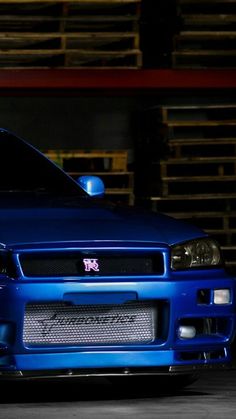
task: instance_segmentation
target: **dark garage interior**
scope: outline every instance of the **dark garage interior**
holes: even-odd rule
[[[81,172],[96,172],[102,176],[107,187],[107,194],[110,199],[121,202],[139,205],[190,220],[215,236],[222,246],[228,270],[234,273],[236,264],[236,203],[235,174],[236,121],[235,78],[236,2],[228,0],[176,0],[158,1],[154,0],[48,1],[31,0],[13,1],[0,1],[0,91],[1,126],[16,133],[41,149],[74,176]]]
[[[207,286],[203,271],[197,267],[191,280],[195,294],[191,295],[186,286],[189,280],[186,265],[173,277],[174,267],[170,265],[171,298],[174,293],[183,299],[169,302],[164,291],[167,281],[163,280],[163,291],[154,277],[146,281],[144,273],[140,281],[148,285],[141,296],[128,283],[135,282],[133,270],[125,283],[125,276],[117,281],[128,285],[123,293],[101,281],[100,297],[97,286],[98,270],[90,267],[94,288],[84,280],[85,288],[75,288],[70,270],[65,282],[71,287],[63,295],[63,302],[59,305],[59,294],[51,301],[45,285],[59,290],[62,282],[58,273],[55,283],[47,270],[51,262],[45,252],[50,248],[42,234],[45,247],[40,256],[40,240],[36,240],[28,215],[24,221],[34,245],[32,261],[37,268],[45,261],[45,273],[26,274],[24,284],[15,283],[17,298],[21,299],[21,305],[30,318],[35,305],[43,316],[27,327],[40,335],[37,342],[24,339],[24,354],[28,352],[40,368],[40,354],[50,355],[51,348],[55,345],[57,355],[70,359],[77,344],[72,335],[68,353],[64,350],[60,340],[50,341],[46,333],[54,335],[53,322],[57,323],[66,331],[69,326],[63,319],[71,313],[71,335],[75,316],[85,307],[105,305],[104,314],[109,305],[136,308],[136,298],[150,303],[150,318],[158,333],[159,352],[154,360],[151,344],[142,356],[139,342],[122,339],[108,344],[120,360],[122,352],[125,367],[115,369],[115,376],[133,375],[138,371],[142,380],[146,369],[126,368],[140,352],[141,363],[148,353],[153,356],[153,364],[162,362],[159,357],[168,339],[167,325],[171,325],[175,338],[167,343],[172,351],[178,338],[180,342],[177,358],[169,361],[185,365],[187,370],[169,367],[168,374],[183,378],[192,364],[191,377],[196,376],[194,360],[203,374],[203,380],[186,392],[176,387],[174,396],[169,389],[145,388],[145,382],[135,386],[112,384],[102,376],[103,366],[97,353],[106,353],[106,340],[92,342],[93,334],[90,329],[91,341],[83,340],[78,354],[91,353],[99,366],[85,383],[93,368],[78,363],[82,381],[59,387],[59,381],[51,385],[53,366],[46,377],[48,382],[41,381],[37,370],[32,388],[26,366],[26,384],[5,382],[0,402],[4,419],[30,417],[71,417],[105,417],[153,417],[167,405],[165,417],[189,417],[195,408],[200,413],[193,417],[209,417],[217,410],[216,417],[230,417],[235,411],[235,378],[236,340],[232,338],[235,313],[233,292],[236,272],[236,0],[0,0],[0,127],[11,131],[39,149],[76,180],[81,174],[96,174],[105,182],[105,198],[121,205],[121,213],[127,205],[166,214],[206,230],[220,245],[229,277],[222,268],[220,251],[216,274],[217,282],[223,272],[223,287]],[[4,340],[13,346],[18,327],[9,316],[5,325],[1,316],[0,377],[4,379],[5,365],[13,366],[13,356]],[[88,251],[91,241],[96,241],[89,217],[85,224],[83,262],[98,262],[96,249]],[[64,263],[61,255],[63,247],[59,214],[55,227],[59,258],[54,248],[52,253],[56,267]],[[77,254],[73,248],[75,241],[81,241],[81,230],[65,240],[77,267]],[[88,311],[88,317],[99,324],[102,336],[108,317]],[[194,339],[195,328],[199,342],[197,351],[182,339],[181,330],[193,332],[186,339]],[[155,296],[149,289],[148,281],[158,287],[158,313],[153,311]],[[62,372],[72,380],[73,370],[62,365],[56,377],[62,377]],[[47,297],[42,305],[37,292],[37,278],[42,279],[40,288]],[[121,247],[118,231],[116,238],[100,240],[98,250],[107,242],[118,242],[117,248]],[[150,242],[145,242],[145,225],[140,234],[146,250],[157,236],[150,236]],[[26,283],[30,288],[27,305],[20,294]],[[20,246],[27,267],[27,238]],[[168,263],[173,247],[178,247],[173,240],[170,244],[171,252],[163,254]],[[206,363],[220,369],[211,377]],[[37,169],[29,157],[31,172],[48,173]],[[154,268],[164,276],[167,270],[161,264]],[[67,221],[72,231],[76,225],[71,214]],[[130,241],[136,245],[136,223]],[[231,342],[233,350],[229,352],[229,370],[225,360]],[[48,232],[55,221],[53,216],[45,227]],[[228,416],[223,403],[226,399],[225,405],[234,406]],[[18,313],[12,302],[5,310]],[[195,239],[191,237],[180,242],[180,247]],[[132,347],[133,353],[125,354],[125,345]],[[164,359],[163,367],[156,375],[161,377],[166,368]],[[166,394],[158,398],[156,390],[165,390]],[[124,268],[119,258],[110,261]],[[14,162],[22,162],[13,149]],[[9,227],[12,233],[15,219],[14,213]],[[179,327],[169,314],[177,314]],[[168,227],[163,223],[163,233],[164,241]],[[218,302],[218,290],[226,299]],[[186,310],[182,317],[177,313],[180,307]],[[20,357],[22,348],[17,346],[16,355]],[[174,236],[175,228],[171,223],[169,229]],[[43,404],[51,412],[44,415]],[[7,166],[2,152],[2,166]],[[98,220],[99,229],[104,230],[103,224]],[[129,234],[126,223],[124,237]],[[42,216],[42,207],[35,211]],[[183,284],[177,291],[180,277]],[[83,267],[84,278],[89,271]],[[0,295],[1,304],[5,304],[4,297]],[[9,187],[9,192],[16,192],[14,187]],[[115,272],[107,270],[110,278]],[[222,350],[215,349],[222,342]],[[231,310],[229,320],[225,313]],[[118,257],[124,256],[119,248]],[[105,262],[110,254],[104,253]],[[8,403],[10,411],[9,417],[6,408]],[[228,404],[230,392],[233,400]],[[210,263],[204,269],[210,271]],[[6,267],[11,268],[7,258]]]
[[[0,417],[20,419],[50,417],[128,418],[177,417],[185,418],[232,417],[235,412],[235,377],[236,343],[233,339],[235,311],[234,279],[236,272],[236,0],[0,0],[0,127],[11,131],[39,149],[49,158],[76,179],[82,174],[95,174],[102,178],[106,188],[104,197],[120,205],[118,210],[133,213],[127,206],[163,213],[188,222],[205,230],[220,244],[229,276],[222,268],[221,255],[214,241],[219,257],[211,273],[209,264],[204,265],[205,273],[195,265],[190,276],[186,264],[173,277],[174,267],[170,264],[168,282],[165,276],[166,270],[161,258],[154,260],[154,250],[149,257],[147,249],[156,239],[156,229],[149,241],[145,241],[146,225],[139,234],[145,249],[143,260],[151,259],[155,276],[140,274],[140,267],[121,278],[124,261],[118,223],[117,236],[96,240],[94,233],[98,225],[103,234],[105,229],[113,235],[113,221],[104,228],[107,215],[100,215],[94,228],[88,216],[86,195],[82,209],[87,212],[75,231],[76,201],[66,221],[73,232],[62,240],[61,207],[52,201],[53,216],[47,218],[47,206],[41,208],[33,195],[36,217],[38,240],[27,215],[18,220],[23,237],[26,229],[33,244],[32,257],[27,255],[27,235],[18,246],[23,251],[14,260],[19,271],[21,262],[27,267],[34,262],[36,273],[26,273],[24,280],[15,281],[12,265],[2,254],[5,241],[1,241],[0,274],[13,274],[8,292],[2,279],[0,301],[3,307],[0,320],[0,380],[6,378],[2,387]],[[113,287],[103,280],[99,289],[99,270],[96,257],[101,254],[105,262],[112,253],[104,252],[105,241],[118,250],[107,269],[107,279],[121,266]],[[166,241],[171,250],[166,253],[165,233],[177,234],[172,219],[169,228],[165,221],[162,226],[165,262],[169,263],[175,246],[178,266],[179,248],[198,240],[184,232],[178,247],[174,241]],[[73,283],[74,271],[63,271],[65,259],[78,265],[75,241],[83,241],[84,286],[79,273]],[[139,303],[147,315],[143,328],[145,335],[140,341],[129,336],[134,329],[133,320]],[[83,329],[77,318],[85,307],[86,319],[93,325],[86,328],[79,348],[73,329],[76,318],[77,331]],[[115,336],[118,316],[121,324],[129,323],[125,337],[112,338],[106,325],[114,322]],[[99,356],[108,349],[116,358],[117,367],[113,370]],[[24,164],[13,146],[13,176]],[[38,168],[29,157],[30,165],[29,172],[44,173],[47,185],[50,172]],[[116,315],[112,318],[106,315],[111,305],[130,309]],[[124,225],[124,234],[135,247],[137,224],[133,228],[134,236],[129,236],[129,223]],[[73,366],[73,354],[76,347],[80,357],[75,369],[63,366],[64,359]],[[154,368],[138,368],[137,355],[144,364],[151,354]],[[191,389],[183,390],[179,385],[189,370]],[[20,327],[33,336],[31,341],[25,331],[22,347],[17,343]],[[167,370],[167,378],[181,378],[171,390],[169,379],[161,381]],[[24,378],[15,361],[14,357],[25,363]],[[161,352],[173,351],[176,345],[178,352],[167,360]],[[23,328],[18,319],[25,309],[28,316]],[[125,375],[135,378],[136,372],[141,381],[122,382]],[[31,382],[28,353],[33,366],[38,363]],[[15,229],[14,200],[9,232]],[[39,362],[48,358],[49,369],[45,371]],[[4,207],[1,230],[10,211]],[[17,191],[11,185],[8,192],[17,192],[22,202],[22,187]],[[54,256],[54,276],[47,272]],[[97,324],[102,338],[93,339]],[[4,296],[14,292],[14,299],[4,302]],[[113,371],[118,381],[109,382],[109,374]],[[162,282],[156,281],[156,271],[164,276]],[[43,313],[31,323],[31,315],[38,312]],[[91,241],[98,242],[98,252],[91,247]],[[40,202],[45,190],[37,188]],[[2,167],[9,169],[2,152]],[[148,373],[150,379],[147,388],[143,379]],[[146,338],[147,323],[153,336]],[[66,333],[68,328],[72,337],[68,345]],[[62,289],[62,270],[67,288]],[[140,275],[135,289],[134,273]],[[169,282],[171,298],[165,297]],[[134,250],[127,262],[133,265]],[[61,386],[62,377],[70,379]],[[186,287],[192,274],[192,286]],[[159,352],[152,350],[153,340]],[[87,271],[85,262],[93,264]],[[80,237],[83,225],[85,239]],[[197,345],[186,339],[196,339]],[[27,203],[28,188],[24,190]],[[173,331],[168,334],[168,323]],[[63,257],[64,245],[68,251]],[[143,282],[145,290],[139,293]],[[52,233],[45,239],[52,226]],[[92,356],[84,361],[87,354]]]

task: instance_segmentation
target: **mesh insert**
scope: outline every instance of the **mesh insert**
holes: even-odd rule
[[[28,304],[26,308],[24,320],[23,340],[25,345],[89,345],[151,343],[155,338],[155,327],[157,319],[157,308],[153,303],[131,302],[120,305],[85,305],[81,306],[69,305],[65,303],[51,304]]]
[[[57,252],[20,254],[20,260],[21,266],[25,276],[30,277],[47,277],[70,276],[89,276],[130,275],[142,275],[163,274],[164,268],[163,255],[159,252],[150,253],[134,254],[107,252],[109,253],[97,252],[86,254],[79,251],[75,252]]]

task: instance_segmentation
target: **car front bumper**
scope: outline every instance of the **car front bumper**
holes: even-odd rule
[[[226,367],[231,362],[230,345],[234,335],[235,321],[234,307],[235,301],[234,280],[225,275],[213,274],[209,277],[177,277],[170,280],[156,281],[142,281],[81,283],[70,281],[27,282],[13,281],[9,282],[2,280],[0,287],[0,377],[17,377],[102,375],[153,374],[180,374],[213,367]],[[23,335],[25,310],[28,304],[38,304],[66,302],[77,306],[107,304],[125,304],[130,299],[142,302],[151,301],[161,307],[159,328],[161,330],[156,339],[149,343],[88,345],[62,344],[45,344],[29,345],[24,342]],[[221,305],[213,303],[213,292],[217,289],[229,289],[231,297],[229,303]],[[196,334],[193,338],[184,339],[179,336],[179,329],[182,324],[196,327]],[[201,290],[207,290],[209,297],[209,301],[199,301],[198,295]],[[205,329],[205,322],[210,326]]]

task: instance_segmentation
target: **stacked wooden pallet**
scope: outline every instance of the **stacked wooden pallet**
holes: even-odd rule
[[[12,0],[0,0],[0,68],[19,67],[71,67],[75,68],[86,67],[121,67],[136,68],[141,66],[142,58],[139,46],[139,36],[140,0]]]
[[[236,104],[222,105],[216,105],[180,106],[176,107],[172,106],[162,108],[163,122],[167,125],[169,139],[170,153],[169,157],[160,161],[161,196],[152,196],[151,201],[154,210],[161,210],[175,217],[189,220],[204,229],[219,241],[225,254],[227,264],[231,267],[236,265]]]
[[[104,181],[106,196],[110,199],[119,202],[127,203],[132,206],[134,202],[133,183],[133,172],[128,170],[128,150],[122,150],[111,151],[105,150],[92,150],[88,151],[80,150],[43,150],[44,154],[67,172],[71,176],[75,179],[82,175],[95,175],[100,177]]]
[[[174,50],[172,56],[172,63],[174,68],[202,68],[206,67],[229,68],[236,67],[236,0],[178,0],[178,10],[180,25],[180,30],[174,39]]]

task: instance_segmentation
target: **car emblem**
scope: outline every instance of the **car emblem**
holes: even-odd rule
[[[98,259],[91,259],[85,258],[84,260],[83,258],[84,268],[85,266],[85,271],[88,272],[92,271],[99,272],[99,268]]]

